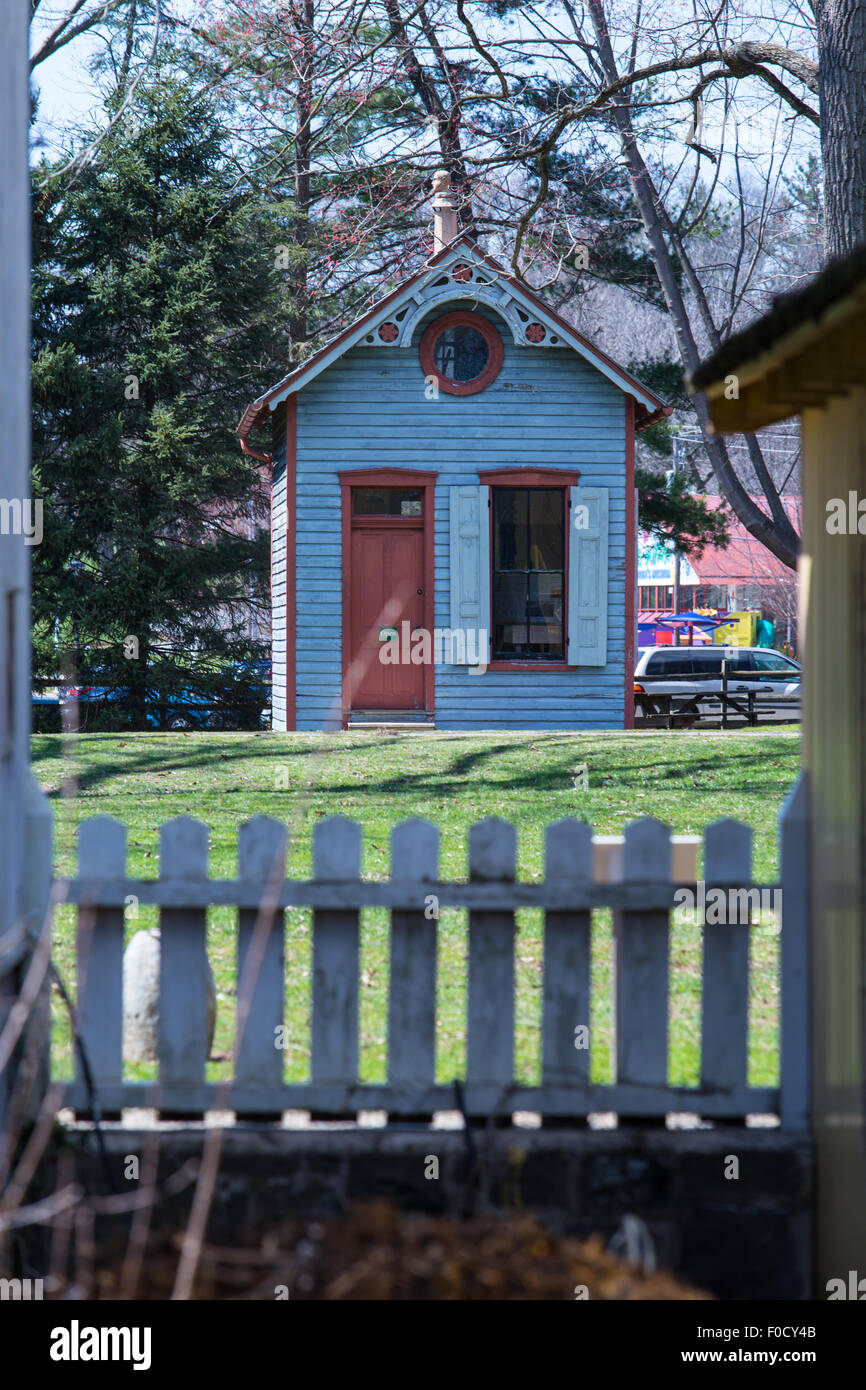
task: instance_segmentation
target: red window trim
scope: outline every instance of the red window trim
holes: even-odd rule
[[[393,467],[376,469],[340,470],[338,474],[341,485],[381,487],[403,486],[414,482],[417,488],[435,484],[439,472]]]
[[[575,671],[580,669],[563,661],[510,661],[503,659],[497,659],[487,664],[487,671]]]
[[[361,514],[352,512],[352,525],[354,529],[370,528],[375,529],[424,529],[424,515],[417,515],[407,516],[388,514],[365,513]]]
[[[517,466],[512,468],[479,471],[479,480],[482,485],[524,487],[558,487],[577,486],[581,475],[579,471],[549,468],[530,468]]]
[[[504,359],[504,346],[501,336],[493,324],[479,314],[468,311],[452,311],[436,318],[427,328],[422,337],[419,351],[421,366],[425,377],[433,377],[437,382],[440,390],[450,395],[465,396],[476,394],[492,383],[500,372]],[[445,329],[465,324],[481,333],[487,343],[489,353],[488,362],[483,370],[476,378],[464,383],[457,383],[443,376],[435,365],[433,354],[434,342]]]
[[[487,666],[487,671],[571,671],[579,669],[568,662],[568,580],[570,557],[570,523],[569,496],[564,496],[563,643],[565,655],[560,659],[534,661],[525,659],[491,658]],[[504,470],[479,470],[479,478],[482,484],[492,486],[533,487],[542,486],[560,490],[577,485],[580,472],[547,468],[516,468]],[[493,513],[492,501],[489,510],[490,591],[489,638],[491,649],[493,642],[494,562]]]
[[[347,729],[353,705],[353,691],[350,680],[351,661],[350,657],[351,533],[354,525],[397,522],[395,529],[424,529],[424,613],[423,626],[429,631],[433,631],[435,618],[434,529],[434,496],[438,472],[401,468],[381,468],[377,469],[339,470],[338,475],[341,487],[342,520],[341,524],[342,610],[341,638],[342,654],[341,700],[342,704],[342,728]],[[423,517],[354,517],[352,511],[352,487],[383,487],[409,485],[423,488]],[[432,662],[424,666],[425,710],[428,715],[435,711],[435,669]]]

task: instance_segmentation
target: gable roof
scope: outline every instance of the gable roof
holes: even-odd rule
[[[790,418],[808,407],[825,407],[829,399],[866,382],[866,356],[863,349],[866,312],[866,245],[830,262],[820,274],[800,290],[774,297],[772,310],[732,337],[694,370],[686,384],[691,395],[704,391],[710,408],[713,431],[718,433],[748,431]]]
[[[787,347],[787,338],[799,332],[802,340],[817,337],[823,326],[822,321],[832,310],[846,307],[844,301],[851,299],[849,313],[862,308],[866,295],[866,245],[849,255],[830,261],[822,272],[801,289],[773,297],[771,310],[731,337],[714,353],[700,364],[691,375],[689,383],[693,391],[704,390],[744,364],[758,363],[762,355],[778,345]]]
[[[395,314],[401,317],[404,328],[413,329],[417,320],[438,304],[462,298],[479,299],[507,319],[517,341],[526,341],[522,334],[522,322],[529,316],[543,325],[549,346],[569,346],[625,393],[634,397],[636,429],[642,429],[671,412],[671,408],[627,371],[577,331],[475,244],[466,234],[455,239],[423,267],[374,304],[372,308],[248,406],[236,430],[243,443],[280,403],[313,379]],[[440,294],[435,291],[444,271],[458,263],[471,269],[471,283],[451,281]],[[479,270],[493,273],[493,278],[478,279]],[[402,338],[391,345],[402,345]]]

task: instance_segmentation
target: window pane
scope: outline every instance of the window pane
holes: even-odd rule
[[[691,659],[694,673],[699,674],[720,674],[723,653],[720,649],[713,651],[693,650]]]
[[[494,570],[522,570],[526,569],[527,537],[526,521],[527,517],[527,494],[524,489],[494,489]]]
[[[563,570],[563,494],[560,490],[548,489],[537,489],[529,491],[529,515],[530,537],[529,567],[534,570]]]
[[[649,658],[646,668],[646,674],[662,678],[692,674],[692,658],[691,653],[685,654],[677,650],[671,653],[663,652],[656,652]]]
[[[423,511],[422,499],[423,495],[422,489],[378,488],[362,488],[353,488],[353,514],[362,515],[421,516]]]
[[[757,652],[752,654],[755,666],[758,671],[779,672],[789,676],[795,676],[800,674],[797,666],[780,654],[773,651]]]
[[[512,655],[521,650],[527,641],[526,596],[526,576],[522,573],[512,573],[495,574],[493,599],[494,619],[493,645],[495,651]]]
[[[530,645],[539,649],[549,656],[562,657],[563,591],[563,574],[559,573],[532,573],[529,577],[529,599],[528,612]]]
[[[433,360],[438,371],[447,379],[459,383],[471,382],[482,373],[489,359],[489,349],[486,339],[478,329],[465,324],[453,326],[443,330],[436,338],[433,349]]]

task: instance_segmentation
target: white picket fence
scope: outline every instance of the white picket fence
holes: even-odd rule
[[[240,828],[238,880],[209,879],[207,826],[187,817],[162,825],[159,879],[126,878],[126,828],[112,818],[98,817],[80,827],[78,877],[55,883],[55,898],[78,904],[78,1025],[102,1113],[153,1106],[167,1117],[225,1108],[243,1115],[274,1116],[296,1108],[331,1117],[384,1109],[395,1119],[455,1109],[455,1087],[435,1082],[437,922],[425,914],[425,900],[468,910],[467,1066],[461,1093],[467,1116],[505,1118],[517,1110],[563,1119],[614,1111],[624,1121],[686,1111],[714,1120],[734,1120],[755,1113],[779,1115],[783,1128],[803,1130],[808,1116],[808,848],[805,789],[802,780],[788,798],[781,816],[781,1084],[777,1089],[747,1085],[748,925],[704,925],[700,1084],[693,1088],[668,1085],[669,949],[670,914],[679,885],[673,878],[670,829],[654,820],[639,820],[626,827],[620,882],[594,880],[591,827],[568,819],[547,827],[545,882],[515,882],[515,829],[502,820],[486,820],[469,831],[469,882],[438,881],[438,830],[426,821],[409,821],[393,829],[391,879],[365,882],[360,876],[361,827],[341,817],[320,822],[314,832],[314,877],[304,882],[284,879],[285,826],[259,817]],[[162,938],[158,1081],[124,1081],[122,1055],[122,967],[125,899],[159,907]],[[206,909],[214,904],[238,907],[236,1042],[232,1081],[206,1084]],[[359,911],[380,906],[391,910],[388,1081],[378,1085],[359,1081]],[[284,909],[293,905],[313,908],[312,1028],[309,1083],[286,1083],[275,1032],[284,1021]],[[514,1082],[515,916],[517,908],[544,908],[541,1082],[535,1087]],[[590,1021],[590,911],[614,908],[615,970],[615,1083],[590,1082],[591,1049],[575,1047],[575,1028]],[[751,830],[729,819],[706,829],[703,877],[708,887],[764,887],[751,883]],[[83,1115],[91,1112],[90,1094],[80,1071],[63,1102]]]

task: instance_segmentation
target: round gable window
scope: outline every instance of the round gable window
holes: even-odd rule
[[[434,378],[443,392],[455,395],[469,395],[481,391],[495,379],[501,368],[504,356],[503,340],[491,323],[480,315],[470,312],[457,311],[440,316],[427,327],[420,343],[420,360],[425,376]]]

